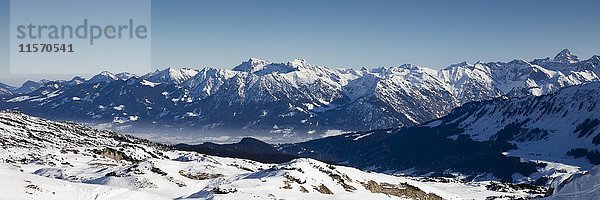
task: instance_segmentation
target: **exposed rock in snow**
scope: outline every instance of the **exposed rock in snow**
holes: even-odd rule
[[[572,54],[571,53],[568,49],[564,49],[556,55],[553,59],[553,61],[557,62],[570,63],[574,63],[579,62],[579,60],[577,56]]]

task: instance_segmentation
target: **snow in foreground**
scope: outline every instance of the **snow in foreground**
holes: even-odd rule
[[[0,116],[0,185],[1,199],[418,199],[484,199],[488,197],[532,197],[540,191],[517,190],[507,187],[493,192],[491,188],[499,188],[496,182],[473,182],[467,183],[452,179],[436,178],[401,177],[361,171],[353,168],[329,165],[312,159],[298,159],[282,164],[266,164],[248,160],[218,157],[189,152],[168,150],[165,146],[129,136],[69,123],[58,123],[10,111],[1,111]]]
[[[523,192],[496,192],[485,189],[489,182],[471,183],[462,183],[450,180],[448,183],[419,181],[415,178],[394,176],[364,172],[353,168],[329,165],[312,159],[299,159],[283,164],[266,164],[240,159],[222,158],[193,153],[175,151],[165,152],[165,158],[151,158],[136,162],[117,160],[107,157],[87,154],[88,150],[84,148],[76,148],[81,153],[66,152],[55,149],[33,154],[22,149],[3,149],[0,154],[3,161],[0,166],[0,192],[8,199],[189,199],[240,199],[244,198],[261,199],[389,199],[426,197],[430,198],[459,199],[469,198],[482,199],[491,196],[529,196]]]

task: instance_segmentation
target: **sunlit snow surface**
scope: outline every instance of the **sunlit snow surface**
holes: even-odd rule
[[[569,200],[573,199],[584,200],[594,200],[600,198],[600,167],[595,167],[587,173],[578,175],[579,176],[574,177],[572,181],[560,188],[554,195],[550,197],[544,199],[551,200]]]
[[[353,168],[329,165],[312,159],[298,159],[282,164],[266,164],[242,159],[224,158],[188,152],[167,150],[160,145],[144,140],[112,132],[93,129],[70,123],[58,123],[4,110],[0,115],[0,146],[0,191],[3,195],[0,199],[401,199],[396,196],[372,192],[363,185],[370,181],[395,185],[401,189],[406,187],[399,185],[403,183],[416,187],[420,192],[431,193],[446,199],[461,199],[468,198],[483,199],[489,196],[506,196],[525,197],[530,195],[522,191],[495,192],[485,189],[491,182],[462,182],[452,179],[441,182],[424,181],[416,177],[401,177],[361,171]],[[324,192],[318,188],[327,188],[328,192]]]
[[[204,199],[208,198],[223,199],[240,199],[244,198],[259,199],[369,199],[399,199],[397,197],[373,193],[364,188],[360,182],[376,181],[395,184],[407,183],[429,193],[433,193],[447,199],[462,199],[467,198],[483,199],[488,196],[527,196],[524,192],[508,193],[495,192],[486,190],[486,182],[472,183],[449,183],[421,182],[409,177],[398,177],[375,173],[369,173],[351,168],[338,166],[333,167],[312,159],[300,159],[280,165],[264,164],[246,160],[215,157],[183,152],[167,152],[168,159],[150,159],[134,164],[101,157],[96,158],[79,154],[68,153],[64,154],[57,150],[41,151],[41,155],[53,156],[42,160],[56,163],[55,167],[37,160],[27,164],[18,164],[0,163],[0,192],[9,196],[2,196],[11,199],[74,199],[168,199],[181,198]],[[357,190],[347,191],[320,168],[350,177],[351,182],[346,182]],[[193,172],[223,175],[222,177],[206,180],[194,180],[181,175],[182,170],[186,172]],[[22,149],[10,149],[0,151],[1,158],[13,157],[26,158]],[[333,194],[322,194],[312,188],[324,184]],[[214,194],[215,188],[224,189],[231,189],[235,188],[236,192],[228,194]],[[287,177],[301,180],[302,184],[292,181],[290,189],[282,188],[286,185]],[[167,175],[161,175],[150,170],[156,167]],[[112,172],[122,173],[122,177],[105,175]],[[305,193],[300,190],[301,186],[310,192]],[[132,168],[135,172],[125,172]],[[85,151],[82,147],[77,149]]]

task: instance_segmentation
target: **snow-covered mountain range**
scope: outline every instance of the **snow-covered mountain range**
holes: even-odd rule
[[[201,70],[169,68],[141,76],[125,73],[103,72],[89,79],[77,78],[67,81],[28,82],[19,88],[0,85],[6,93],[0,106],[20,111],[0,111],[0,180],[0,190],[11,199],[176,199],[235,199],[246,198],[269,199],[399,199],[525,198],[555,194],[551,198],[591,197],[598,191],[592,182],[597,179],[598,169],[593,166],[600,164],[600,83],[598,79],[598,56],[582,61],[565,49],[555,57],[528,62],[517,60],[506,63],[461,63],[442,70],[435,70],[411,65],[389,68],[353,70],[315,66],[301,60],[285,63],[275,63],[252,59],[230,70],[207,68]],[[27,115],[23,113],[80,121],[108,122],[122,125],[165,126],[212,128],[305,130],[330,129],[367,129],[378,127],[392,128],[355,132],[298,143],[273,146],[253,139],[227,145],[213,144],[168,146],[132,136],[93,128],[69,122],[56,122]],[[269,154],[275,164],[182,151],[187,150],[254,159]]]
[[[353,168],[327,164],[316,160],[303,158],[280,164],[269,164],[246,160],[211,156],[190,152],[169,150],[166,146],[130,136],[91,128],[72,123],[61,123],[30,116],[14,111],[0,111],[0,191],[3,199],[155,199],[417,199],[516,198],[543,196],[546,189],[539,187],[525,187],[521,185],[500,183],[496,181],[464,182],[457,179],[443,178],[401,177],[361,171]]]
[[[20,110],[24,112],[53,119],[63,119],[99,123],[109,123],[123,126],[196,128],[201,129],[266,130],[288,133],[315,133],[326,130],[366,130],[404,126],[411,126],[446,115],[453,109],[468,102],[486,100],[497,97],[518,97],[530,95],[540,96],[567,86],[600,81],[600,55],[582,61],[565,49],[552,58],[538,59],[533,61],[515,60],[509,62],[469,63],[463,62],[438,70],[408,64],[395,67],[384,67],[372,69],[339,69],[309,64],[306,60],[296,60],[285,63],[276,63],[252,58],[230,70],[213,68],[193,69],[178,69],[170,68],[139,76],[127,73],[114,74],[109,72],[103,72],[87,80],[77,77],[67,81],[28,82],[19,88],[0,86],[0,94],[3,98],[0,108]]]

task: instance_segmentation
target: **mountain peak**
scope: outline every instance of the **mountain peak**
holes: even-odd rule
[[[255,58],[251,58],[247,61],[243,62],[239,65],[233,68],[234,71],[239,71],[252,73],[255,72],[262,70],[265,66],[271,63],[271,62],[264,60]]]
[[[250,57],[252,58],[249,58],[248,62],[261,63],[268,63],[269,61],[257,58],[256,58]]]
[[[166,83],[172,83],[179,84],[195,76],[198,72],[198,71],[193,69],[187,68],[176,69],[176,68],[169,67],[163,70],[158,70],[158,69],[154,72],[150,74],[144,76],[144,78],[149,79],[147,80],[153,82]]]
[[[250,73],[257,75],[263,75],[275,73],[288,73],[293,71],[297,71],[297,69],[303,67],[310,66],[305,59],[296,59],[292,61],[285,63],[273,63],[265,60],[250,58],[249,60],[242,63],[234,68],[233,71],[238,71]]]
[[[24,82],[20,87],[15,90],[16,93],[27,93],[32,92],[41,87],[42,85],[43,87],[43,81],[37,82],[31,80],[27,80],[29,81]]]
[[[413,64],[403,64],[397,67],[398,68],[410,70],[418,70],[422,69],[418,66]],[[393,66],[392,69],[394,68]]]
[[[97,75],[106,76],[112,76],[115,74],[110,73],[112,72],[107,71],[103,71],[101,72]]]
[[[293,66],[295,67],[300,66],[306,66],[310,64],[304,59],[295,59],[289,62],[288,63]]]
[[[87,81],[87,83],[98,83],[102,82],[107,83],[114,81],[118,79],[115,75],[110,72],[106,71],[102,71],[102,72],[94,76]]]
[[[558,62],[573,63],[578,62],[579,60],[577,56],[572,54],[568,49],[564,49],[558,53],[554,58],[553,60]]]
[[[288,70],[288,72],[302,70],[300,69],[311,70],[316,70],[319,68],[321,68],[321,66],[314,65],[310,64],[307,60],[303,59],[295,59],[291,61],[290,61],[283,65],[287,66]]]
[[[131,73],[126,72],[122,72],[122,73],[115,74],[116,77],[122,80],[127,80],[133,77],[136,77],[136,75]]]
[[[66,82],[67,84],[72,85],[77,85],[85,82],[87,81],[83,78],[79,76],[76,76],[74,77],[70,80]],[[37,83],[41,83],[40,86],[46,83],[47,82],[42,82],[45,80],[42,80]]]
[[[522,66],[520,65],[528,66],[532,64],[527,61],[520,59],[515,59],[511,61],[506,64],[515,65],[517,65]]]
[[[40,83],[30,80],[28,80],[22,84],[21,87],[26,86],[32,85],[36,85]]]
[[[461,62],[449,65],[446,69],[448,69],[457,68],[470,66],[472,64],[467,63],[469,62],[464,61],[462,62]]]

